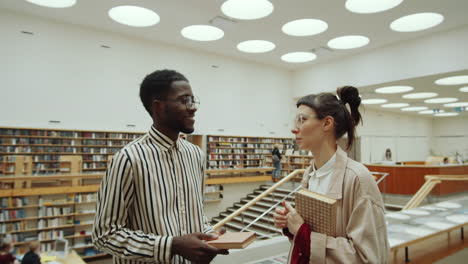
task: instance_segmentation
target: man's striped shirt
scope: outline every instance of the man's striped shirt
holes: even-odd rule
[[[205,156],[201,149],[185,140],[179,139],[174,142],[153,127],[149,132],[140,138],[132,142],[116,153],[103,179],[98,193],[97,210],[94,223],[92,238],[96,248],[113,255],[113,262],[129,264],[138,263],[191,263],[178,255],[171,256],[171,250],[173,237],[196,232],[202,232],[207,233],[212,231],[203,210],[203,197]]]

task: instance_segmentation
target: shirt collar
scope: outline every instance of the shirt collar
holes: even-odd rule
[[[310,175],[312,176],[313,175],[318,178],[322,177],[331,173],[333,170],[335,164],[336,158],[336,151],[335,153],[322,167],[317,170],[316,171],[315,166],[316,165],[312,164],[312,169],[313,169]]]
[[[153,125],[148,133],[153,142],[157,144],[160,148],[166,151],[172,148],[178,149],[180,144],[180,140],[178,138],[175,142],[171,139],[156,129]]]

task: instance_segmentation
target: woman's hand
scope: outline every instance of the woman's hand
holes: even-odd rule
[[[301,226],[304,222],[303,218],[299,215],[295,209],[287,202],[284,201],[283,204],[285,207],[285,211],[287,211],[288,212],[286,216],[286,227],[288,228],[289,232],[295,235]]]
[[[275,226],[281,228],[287,228],[287,214],[290,212],[286,210],[287,209],[281,207],[277,207],[273,216]],[[284,200],[283,202],[283,207],[284,205]]]

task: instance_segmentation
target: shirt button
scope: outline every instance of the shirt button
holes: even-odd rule
[[[299,253],[299,256],[302,256],[302,253]]]

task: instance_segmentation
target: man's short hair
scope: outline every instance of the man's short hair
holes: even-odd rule
[[[145,108],[150,115],[152,115],[151,111],[151,107],[152,103],[155,99],[165,99],[171,86],[174,81],[188,81],[186,77],[177,71],[173,70],[163,69],[165,70],[158,70],[146,76],[140,86],[140,98]]]

